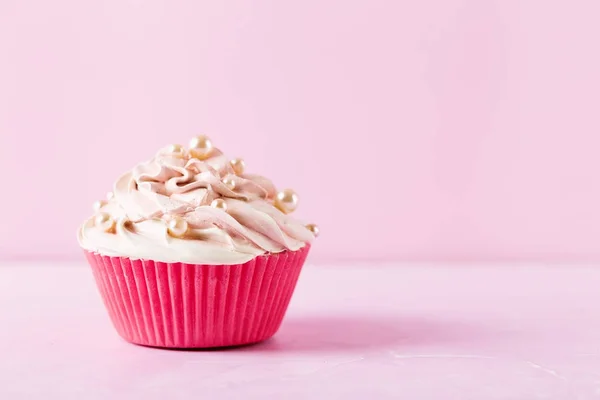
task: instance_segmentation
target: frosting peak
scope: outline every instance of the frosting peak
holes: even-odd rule
[[[162,149],[151,160],[139,164],[119,178],[115,184],[112,198],[95,206],[97,214],[86,221],[79,229],[78,238],[82,248],[106,255],[146,259],[158,261],[216,264],[231,264],[244,263],[261,254],[281,252],[286,249],[297,250],[313,240],[316,232],[311,225],[305,226],[288,215],[296,206],[297,196],[287,190],[278,193],[271,181],[261,176],[245,173],[243,160],[229,160],[204,136],[193,140],[190,150],[176,144]]]

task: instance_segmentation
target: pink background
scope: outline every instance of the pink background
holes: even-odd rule
[[[600,1],[483,1],[479,0],[371,1],[149,1],[0,1],[0,135],[3,221],[0,230],[0,253],[3,258],[81,257],[75,239],[76,226],[90,213],[93,200],[103,197],[117,175],[168,142],[186,142],[197,132],[207,133],[227,154],[244,156],[251,170],[270,176],[277,185],[294,187],[302,197],[298,216],[320,225],[323,233],[314,249],[312,261],[342,259],[473,260],[600,260],[600,188],[598,184],[600,132],[600,57],[598,51]]]

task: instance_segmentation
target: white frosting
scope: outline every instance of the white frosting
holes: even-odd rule
[[[175,153],[163,149],[151,161],[140,164],[117,180],[114,189],[114,197],[101,207],[100,212],[108,214],[116,223],[114,230],[107,232],[95,225],[93,216],[83,223],[78,232],[78,239],[82,248],[108,256],[120,256],[166,262],[181,262],[199,264],[237,264],[246,262],[264,253],[276,253],[286,250],[298,250],[314,239],[314,235],[305,226],[274,206],[275,188],[268,179],[255,175],[235,175],[230,163],[218,150],[214,150],[212,157],[204,161],[194,158],[186,151]],[[182,218],[190,227],[183,237],[174,237],[168,233],[167,224],[173,218]],[[215,198],[224,199],[228,211],[209,206]],[[226,177],[235,180],[235,190],[231,189],[221,181]]]

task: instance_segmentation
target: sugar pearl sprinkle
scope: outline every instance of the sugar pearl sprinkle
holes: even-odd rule
[[[318,237],[320,232],[319,227],[315,224],[309,224],[305,227],[316,237]]]
[[[275,200],[275,206],[283,212],[287,214],[293,212],[297,208],[299,199],[296,193],[291,189],[286,189],[277,193]]]
[[[106,201],[101,200],[97,200],[99,201],[94,202],[93,206],[93,210],[96,212],[99,212],[102,208],[102,207],[106,205]]]
[[[214,153],[215,148],[210,138],[204,135],[200,135],[192,139],[189,144],[189,150],[179,144],[171,144],[165,150],[174,157],[185,158],[195,158],[202,161],[208,160]],[[115,233],[116,221],[107,213],[101,212],[102,208],[109,202],[114,201],[114,196],[113,192],[108,192],[106,196],[107,200],[101,200],[97,201],[93,204],[93,208],[96,213],[94,220],[95,226],[106,232]],[[278,192],[273,200],[273,205],[285,214],[289,214],[295,211],[298,205],[299,198],[295,191],[291,189],[285,189]],[[244,160],[240,158],[234,158],[229,161],[230,168],[228,173],[224,174],[221,179],[222,183],[234,192],[237,186],[236,182],[237,176],[243,176],[246,166]],[[188,223],[181,216],[175,216],[168,220],[167,225],[167,230],[170,236],[178,238],[184,237],[190,229]],[[227,212],[227,204],[224,198],[216,198],[211,202],[210,206]],[[315,224],[308,224],[304,227],[316,237],[320,234],[319,227]],[[130,221],[123,222],[129,225],[134,223]]]
[[[223,211],[227,211],[227,205],[225,201],[223,199],[219,198],[214,200],[211,202],[211,207],[219,209],[222,209]]]
[[[229,189],[233,191],[236,187],[236,183],[234,179],[232,177],[228,176],[224,178],[223,177],[222,181]]]
[[[213,145],[211,140],[206,136],[202,135],[198,136],[191,140],[190,145],[190,155],[195,158],[202,160],[206,160],[210,157],[213,150]]]
[[[95,226],[102,230],[106,232],[113,232],[115,227],[115,222],[108,213],[100,213],[95,216],[94,222]]]
[[[168,232],[171,236],[180,238],[184,236],[188,231],[189,227],[186,221],[179,217],[174,217],[169,221],[167,226],[168,228]]]
[[[240,158],[235,158],[237,159],[233,159],[229,162],[235,174],[239,176],[243,174],[245,169],[245,162]]]
[[[185,157],[186,153],[185,152],[185,148],[182,146],[178,144],[173,144],[168,147],[168,152],[172,154],[173,156],[181,158]]]

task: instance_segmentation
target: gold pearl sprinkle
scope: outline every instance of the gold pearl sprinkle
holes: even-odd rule
[[[102,230],[106,232],[110,232],[114,231],[115,223],[115,222],[108,213],[100,213],[95,216],[94,222],[95,226]]]
[[[275,206],[283,212],[287,214],[293,212],[297,208],[299,199],[296,193],[291,189],[285,189],[285,190],[278,192],[275,199]]]
[[[223,178],[222,182],[231,190],[235,190],[236,186],[236,182],[235,181],[232,177],[228,176],[228,177]]]
[[[175,217],[169,221],[167,226],[169,234],[174,237],[183,237],[187,232],[189,228],[188,223],[180,217]]]
[[[223,211],[227,211],[227,205],[225,201],[223,199],[219,198],[214,200],[211,203],[211,207],[217,208],[218,209],[222,209]]]
[[[207,136],[201,135],[191,140],[190,145],[190,153],[192,157],[202,160],[208,159],[213,151],[213,145],[211,140]]]
[[[242,175],[244,172],[245,168],[245,164],[244,160],[240,158],[236,158],[231,160],[230,163],[233,170],[236,175]]]
[[[319,227],[315,224],[307,224],[306,227],[315,237],[318,237],[320,232]]]

